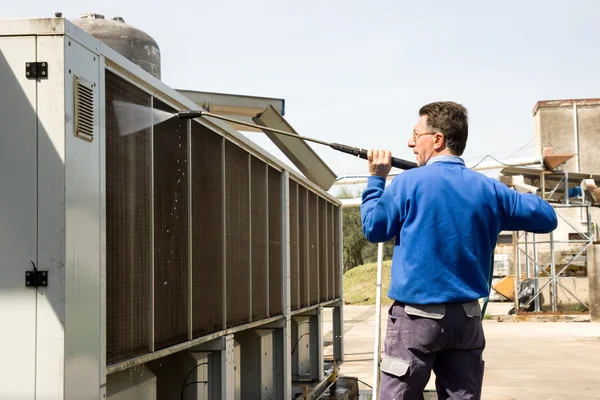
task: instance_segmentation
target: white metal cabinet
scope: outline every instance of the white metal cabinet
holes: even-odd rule
[[[36,80],[26,78],[26,62],[36,61],[36,38],[32,36],[0,38],[0,136],[0,320],[4,326],[0,333],[0,353],[5,361],[0,364],[0,399],[33,399],[35,392],[36,289],[25,285],[25,272],[33,269],[32,261],[37,265],[37,228],[36,224],[37,202],[37,165],[35,156],[37,149]]]

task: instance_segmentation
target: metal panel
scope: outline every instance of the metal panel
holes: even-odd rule
[[[65,359],[65,399],[98,399],[100,390],[100,346],[100,246],[100,148],[98,139],[91,142],[79,138],[74,135],[74,112],[73,105],[75,76],[79,76],[90,82],[93,88],[93,104],[99,104],[98,82],[99,66],[98,56],[74,41],[65,47],[65,65],[72,73],[65,78],[65,116],[66,120],[65,133],[66,150],[65,169],[66,244],[65,287],[65,339],[64,343]],[[99,131],[98,123],[100,108],[93,109],[93,131],[96,138]],[[49,46],[39,41],[38,47],[47,50]]]
[[[193,120],[191,140],[192,176],[192,243],[193,283],[192,291],[193,329],[194,337],[198,337],[224,328],[223,319],[223,271],[222,267],[223,247],[223,208],[222,195],[224,188],[222,177],[222,155],[221,148],[223,139],[217,134],[209,130]]]
[[[4,378],[0,387],[0,398],[33,398],[35,390],[36,354],[36,289],[24,287],[25,272],[32,269],[32,262],[39,266],[36,256],[37,156],[36,81],[25,79],[25,62],[36,61],[35,37],[0,38],[0,91],[4,100],[0,109],[0,119],[2,126],[0,137],[0,220],[0,253],[2,257],[0,288],[3,300],[0,304],[0,319],[11,326],[3,330],[0,351],[11,360],[0,365],[0,375]],[[48,289],[58,288],[60,284],[58,273],[55,263],[42,265],[44,269],[49,268],[54,277]],[[57,377],[62,377],[59,369]]]
[[[282,390],[283,388],[284,398],[291,398],[292,393],[291,348],[292,325],[291,316],[291,281],[290,260],[291,256],[290,245],[290,181],[288,172],[284,171],[282,174],[281,197],[283,217],[281,223],[282,234],[281,238],[283,244],[281,249],[283,273],[282,290],[284,322],[281,338],[283,353],[283,367],[280,372],[282,378],[279,383],[283,380]]]
[[[226,233],[227,237],[226,272],[227,286],[226,290],[227,304],[227,328],[249,322],[250,317],[249,300],[250,292],[249,257],[250,241],[248,225],[250,221],[249,202],[248,153],[234,144],[226,141]]]
[[[155,400],[157,397],[157,378],[147,366],[142,366],[134,370],[124,371],[109,376],[108,381],[108,385],[107,400]]]
[[[299,245],[298,218],[298,184],[294,181],[290,180],[289,185],[289,209],[290,231],[290,275],[291,297],[291,309],[296,310],[300,308],[300,289],[299,278],[300,274],[299,267],[299,254],[300,256]]]
[[[55,77],[38,85],[38,102],[37,143],[38,147],[37,160],[37,197],[44,200],[37,203],[38,244],[37,265],[48,270],[48,287],[38,291],[37,303],[36,378],[36,395],[41,398],[62,398],[64,394],[64,347],[65,333],[64,329],[65,315],[64,305],[65,297],[65,166],[65,129],[64,62],[62,58],[64,53],[64,37],[38,38],[38,57],[48,62],[48,75]],[[11,102],[19,102],[19,96],[10,96]],[[21,349],[18,357],[27,357],[27,352]],[[12,164],[19,171],[27,171],[16,164]],[[11,107],[4,103],[4,110],[10,111]],[[8,96],[4,85],[0,91]],[[2,79],[11,75],[1,73]],[[27,129],[20,132],[26,136]],[[2,115],[3,123],[8,120]],[[11,320],[18,326],[18,320]],[[17,368],[12,372],[21,373]],[[27,53],[26,46],[22,49]],[[27,200],[22,203],[27,206]],[[8,189],[4,184],[2,188]]]
[[[324,375],[324,371],[323,352],[324,348],[323,343],[323,307],[317,307],[315,315],[310,315],[309,331],[310,341],[309,345],[310,347],[310,360],[311,366],[310,370],[312,380],[321,381]]]
[[[328,202],[327,205],[327,242],[328,276],[328,299],[331,300],[336,298],[336,294],[335,290],[337,278],[336,277],[337,270],[335,262],[335,255],[337,251],[335,244],[335,234],[334,211],[334,205]]]
[[[335,286],[334,290],[336,298],[341,298],[341,282],[343,271],[341,263],[342,246],[340,238],[341,234],[341,228],[340,221],[341,223],[340,207],[334,206],[333,210],[334,232],[334,250],[333,254],[334,258],[333,265],[334,263],[334,274]]]
[[[150,206],[151,202],[150,183],[150,149],[151,143],[148,129],[126,136],[121,136],[113,104],[115,100],[125,101],[146,106],[150,105],[151,97],[107,70],[105,79],[106,107],[106,217],[107,297],[107,363],[111,364],[148,351],[149,347],[150,276],[151,254]]]
[[[281,173],[270,167],[268,169],[268,194],[269,216],[269,315],[272,316],[282,314],[282,297],[283,293],[282,288],[283,283],[282,280],[282,218],[283,210],[281,202]]]
[[[265,190],[267,178],[266,173],[266,164],[252,156],[251,161],[251,244],[252,248],[251,252],[252,268],[252,320],[262,319],[267,317],[268,277],[267,272],[267,253],[268,249],[267,226],[267,194]]]
[[[308,205],[307,190],[304,186],[299,184],[298,187],[298,229],[299,261],[299,281],[300,303],[300,307],[307,307],[310,305],[309,290],[310,286],[309,281],[309,271],[308,242]]]
[[[100,148],[100,304],[101,308],[100,313],[100,333],[101,337],[100,356],[100,390],[99,397],[102,399],[106,398],[107,384],[106,368],[107,364],[106,356],[107,354],[107,345],[106,318],[107,314],[106,287],[106,139],[105,135],[106,123],[106,112],[102,112],[105,108],[106,99],[105,86],[105,74],[102,68],[105,62],[104,58],[100,56],[99,60],[100,70],[98,86],[99,94],[99,106],[101,109],[99,116],[99,130],[100,134],[98,139]],[[64,47],[64,40],[62,42]]]
[[[285,99],[279,99],[241,95],[194,91],[186,90],[176,90],[207,111],[217,114],[229,116],[245,122],[252,123],[252,118],[263,111],[269,106],[273,106],[279,113],[284,114],[285,104]],[[240,124],[230,123],[234,128],[246,131],[260,131],[259,129],[238,125]]]
[[[322,189],[328,190],[335,181],[336,177],[335,173],[331,170],[306,142],[300,139],[281,135],[277,135],[265,130],[265,134],[271,139],[294,165],[309,179]],[[270,105],[263,113],[253,119],[259,125],[288,132],[295,133],[295,131],[277,110]]]
[[[317,195],[310,191],[308,191],[308,219],[309,241],[308,245],[309,251],[309,274],[310,296],[310,305],[318,304],[320,293],[319,279],[320,281],[319,266],[318,229],[318,220]]]
[[[327,206],[327,202],[322,198],[318,196],[318,231],[319,265],[319,283],[320,293],[319,300],[322,302],[328,300],[328,261],[327,254],[328,256],[327,241],[327,214],[326,210]]]
[[[188,283],[189,247],[188,180],[186,175],[188,146],[187,137],[187,124],[177,119],[171,119],[154,126],[153,148],[154,152],[154,258],[155,296],[154,300],[155,312],[155,348],[159,349],[185,341],[188,336]],[[175,111],[155,98],[153,108],[171,112]]]

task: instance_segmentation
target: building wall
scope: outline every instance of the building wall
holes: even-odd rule
[[[541,148],[551,146],[554,153],[575,153],[573,110],[572,107],[542,108],[538,111],[539,117],[535,124],[539,124],[540,137],[539,141]],[[576,171],[576,162],[574,157],[565,164],[568,171]]]
[[[583,100],[549,101],[538,102],[534,110],[535,134],[536,143],[540,143],[540,149],[547,146],[552,146],[554,153],[576,153],[574,115],[573,104],[576,103],[577,117],[577,136],[579,144],[580,172],[594,174],[600,174],[600,157],[596,156],[599,147],[600,131],[600,99],[585,99]],[[578,172],[575,157],[565,164],[567,171]]]
[[[578,120],[579,142],[581,172],[595,174],[600,174],[600,158],[598,154],[600,147],[600,105],[594,106],[579,106],[577,109]]]

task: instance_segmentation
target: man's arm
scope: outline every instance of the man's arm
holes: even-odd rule
[[[363,232],[366,238],[371,242],[375,243],[388,241],[398,234],[400,222],[400,217],[397,205],[389,190],[385,190],[385,178],[377,176],[372,176],[368,178],[368,185],[362,196],[361,213]],[[395,185],[397,178],[391,185]]]
[[[496,185],[502,208],[505,216],[503,229],[512,231],[521,230],[536,233],[548,233],[554,231],[558,224],[556,213],[553,207],[548,203],[536,195],[527,193],[523,194],[509,188],[501,183]]]

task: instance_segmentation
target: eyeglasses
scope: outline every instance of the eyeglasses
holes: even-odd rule
[[[412,136],[412,140],[415,141],[421,136],[426,135],[433,135],[437,132],[426,132],[418,133],[413,131]]]

